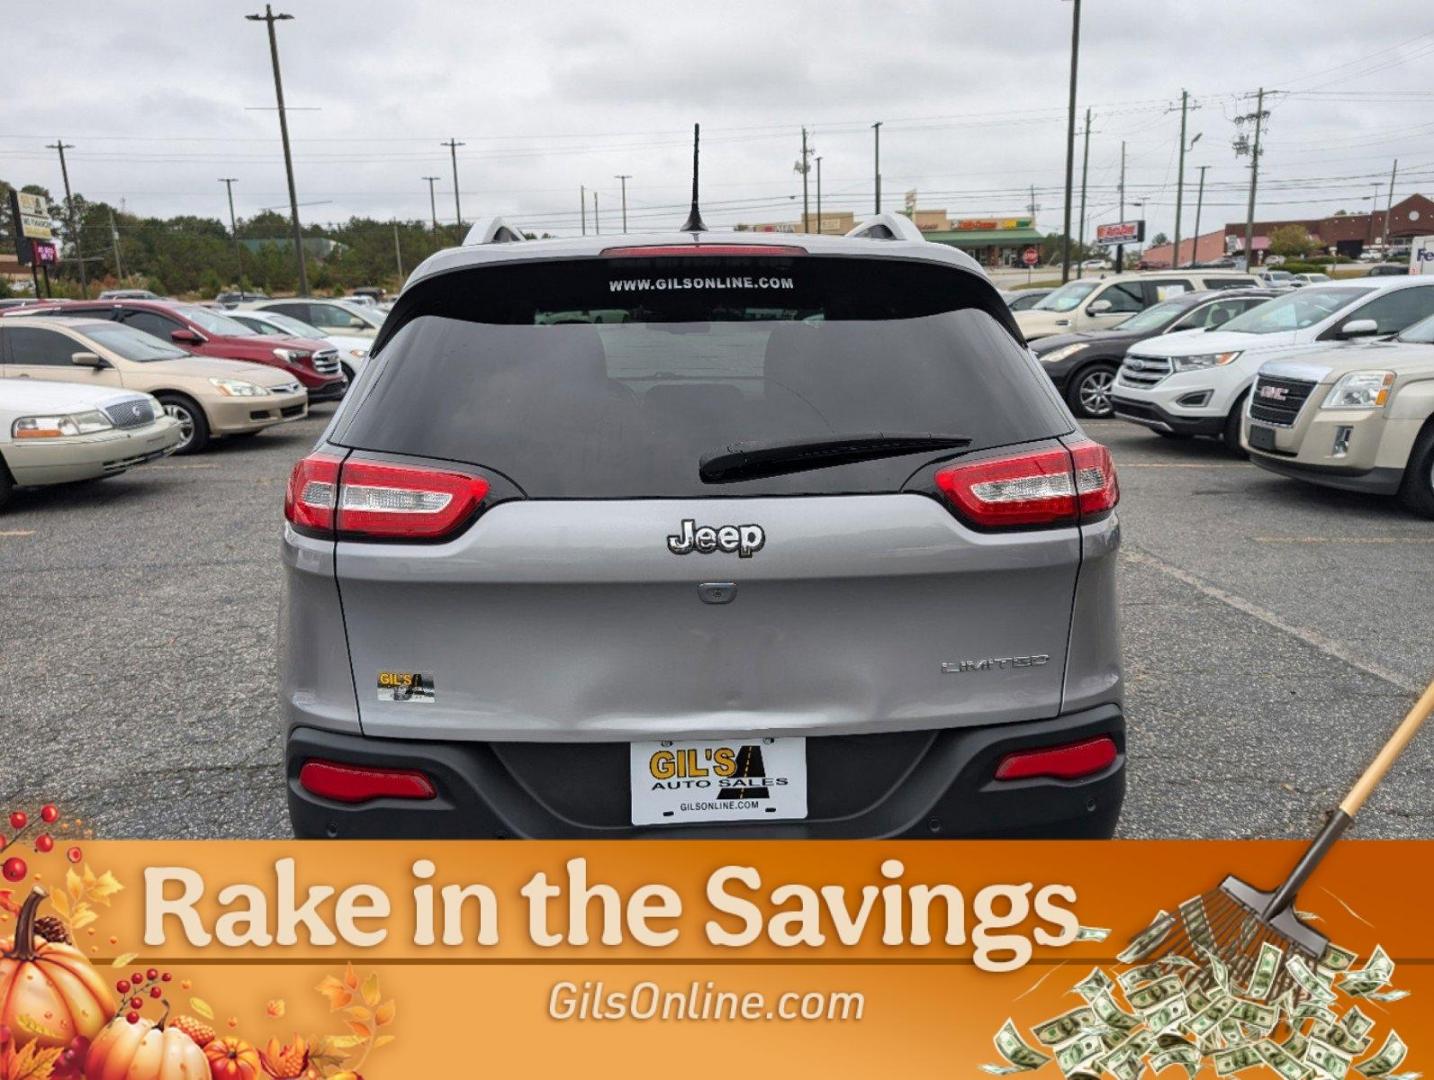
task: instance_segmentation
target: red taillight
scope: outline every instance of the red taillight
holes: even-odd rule
[[[795,245],[766,244],[755,245],[694,244],[690,245],[648,245],[606,248],[600,253],[601,257],[688,257],[711,256],[798,256],[807,254],[806,249]]]
[[[414,800],[430,800],[436,797],[436,787],[425,774],[418,771],[363,767],[311,759],[300,768],[299,782],[305,790],[319,797],[342,803],[358,803],[380,798],[392,798]]]
[[[285,495],[285,518],[299,530],[311,534],[332,534],[341,458],[324,454],[314,454],[299,461],[292,469]]]
[[[285,512],[287,520],[303,533],[331,537],[337,534],[347,538],[389,540],[439,540],[453,533],[470,519],[489,491],[489,482],[480,476],[422,467],[340,459],[316,453],[295,465],[286,493]]]
[[[1118,752],[1115,742],[1108,736],[1100,736],[1093,739],[1058,747],[1017,752],[1006,755],[1000,762],[994,774],[996,780],[1004,781],[1042,777],[1071,780],[1099,773],[1116,761]]]
[[[978,526],[990,528],[1068,525],[1112,510],[1119,499],[1114,465],[1107,449],[1093,442],[1082,442],[1068,451],[1060,448],[948,466],[934,473],[935,484],[964,518]]]

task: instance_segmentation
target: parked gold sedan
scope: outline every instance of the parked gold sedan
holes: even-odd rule
[[[178,347],[131,327],[95,318],[38,317],[8,318],[0,326],[0,375],[6,378],[28,378],[122,388],[150,393],[160,400],[166,413],[179,422],[183,438],[174,453],[194,453],[204,448],[213,437],[248,434],[307,415],[307,392],[288,373],[265,365],[195,356]]]

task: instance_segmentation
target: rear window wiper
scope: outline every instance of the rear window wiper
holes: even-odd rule
[[[704,483],[715,484],[770,477],[919,452],[965,448],[972,440],[961,435],[933,434],[860,433],[825,437],[739,442],[700,457],[699,476]]]

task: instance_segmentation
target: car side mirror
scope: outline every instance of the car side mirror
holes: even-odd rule
[[[1373,335],[1379,333],[1378,323],[1373,319],[1364,318],[1351,320],[1343,325],[1340,331],[1340,336],[1346,338]]]
[[[184,344],[202,344],[205,339],[195,331],[182,327],[171,332],[171,340],[177,343]]]
[[[106,363],[98,354],[88,351],[79,351],[72,353],[71,364],[98,369],[105,367]]]
[[[1103,314],[1109,311],[1113,305],[1109,299],[1099,299],[1092,302],[1086,309],[1086,313],[1093,316]]]

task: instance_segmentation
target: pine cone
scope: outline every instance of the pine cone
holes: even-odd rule
[[[185,1033],[200,1047],[204,1047],[218,1036],[212,1027],[193,1017],[186,1015],[181,1015],[170,1020],[168,1026],[175,1028]]]
[[[36,919],[34,925],[34,930],[36,934],[53,943],[71,944],[72,939],[65,925],[57,916],[44,916]]]

